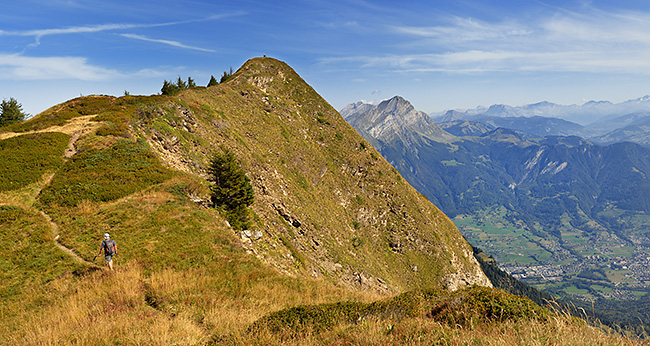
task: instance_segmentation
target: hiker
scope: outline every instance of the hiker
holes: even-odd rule
[[[110,239],[109,233],[104,233],[104,239],[101,244],[100,249],[98,256],[104,251],[105,259],[111,271],[113,270],[113,256],[117,254],[117,246],[115,241]]]

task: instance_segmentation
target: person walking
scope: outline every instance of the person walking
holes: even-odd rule
[[[109,233],[104,233],[104,239],[101,244],[99,254],[100,255],[103,251],[105,256],[105,260],[109,267],[112,272],[113,269],[113,256],[117,254],[117,245],[115,241],[111,239]]]

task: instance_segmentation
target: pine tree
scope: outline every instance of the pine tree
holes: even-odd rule
[[[229,72],[225,70],[220,80],[220,83],[224,83],[225,82],[232,77],[233,73],[233,69],[231,66]]]
[[[217,85],[219,84],[215,77],[212,74],[211,77],[207,85],[207,87],[208,87],[212,86]]]
[[[0,105],[0,126],[5,126],[17,122],[24,121],[28,114],[24,113],[22,109],[22,105],[15,100],[12,96],[9,100],[4,99]]]
[[[188,77],[187,82],[187,88],[192,88],[196,87],[196,84],[194,80],[190,77]]]
[[[237,229],[245,229],[249,227],[248,211],[247,207],[253,203],[254,199],[254,191],[249,179],[237,161],[233,153],[229,149],[222,148],[221,152],[214,155],[210,163],[208,170],[210,177],[214,184],[211,187],[211,199],[215,206],[222,209],[226,217],[232,226]]]
[[[179,75],[178,78],[176,85],[177,86],[179,90],[187,89],[187,84],[185,83]]]
[[[161,90],[162,95],[172,95],[178,92],[178,87],[171,82],[166,80],[165,79],[162,87]]]

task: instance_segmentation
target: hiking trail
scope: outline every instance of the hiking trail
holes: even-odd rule
[[[78,261],[93,266],[98,266],[94,263],[86,260],[81,257],[72,250],[59,242],[60,235],[59,234],[59,227],[46,212],[40,210],[39,212],[46,220],[52,229],[52,233],[55,245],[60,249],[68,254]],[[63,159],[67,161],[78,152],[75,147],[76,141],[84,134],[88,132],[91,128],[86,125],[80,130],[74,131],[71,135],[68,145],[63,154]],[[43,185],[39,191],[50,183],[56,174],[52,174]],[[90,117],[86,117],[86,121],[90,119]]]
[[[96,266],[96,264],[92,262],[88,261],[84,259],[78,255],[71,249],[65,246],[59,242],[60,235],[59,234],[59,227],[52,219],[48,214],[43,211],[38,211],[46,220],[52,229],[52,233],[54,237],[54,242],[57,247],[71,256],[79,262],[85,263],[92,266]]]
[[[33,133],[54,132],[59,132],[67,134],[71,136],[67,147],[62,155],[63,160],[67,162],[77,153],[75,144],[79,138],[102,125],[102,122],[91,122],[91,119],[97,115],[95,114],[72,119],[62,126],[54,126],[40,130],[21,133],[7,132],[0,133],[0,140]],[[37,189],[30,193],[30,197],[23,201],[15,201],[11,203],[25,209],[31,210],[39,213],[47,222],[52,231],[54,243],[57,247],[72,257],[77,261],[93,267],[98,267],[98,265],[92,262],[86,260],[80,256],[72,249],[67,247],[59,242],[60,237],[58,224],[45,211],[36,209],[33,204],[36,199],[42,190],[51,183],[57,173],[51,173],[44,177],[43,181]]]

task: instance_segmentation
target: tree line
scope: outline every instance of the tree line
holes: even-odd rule
[[[179,75],[178,78],[175,82],[171,81],[164,80],[161,90],[161,95],[174,95],[183,90],[197,87],[196,83],[192,77],[188,77],[187,81],[183,80]],[[206,87],[217,85],[225,82],[231,78],[234,73],[232,67],[230,67],[229,71],[224,71],[219,81],[212,75]]]

